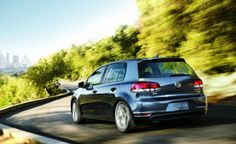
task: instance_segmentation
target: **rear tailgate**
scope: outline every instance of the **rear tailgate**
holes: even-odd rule
[[[198,89],[194,88],[193,83],[195,79],[190,76],[179,76],[177,77],[168,77],[150,78],[143,78],[139,79],[139,81],[143,81],[154,82],[159,83],[160,87],[159,92],[154,96],[164,96],[162,97],[169,96],[180,96],[195,95],[199,95],[200,93],[200,91]]]
[[[194,87],[194,81],[198,79],[199,79],[195,73],[192,69],[183,59],[174,58],[167,58],[163,59],[145,60],[139,63],[139,81],[143,81],[154,82],[158,83],[160,86],[159,92],[154,94],[153,97],[157,98],[184,97],[199,96],[202,92],[202,88],[200,87],[198,88]]]

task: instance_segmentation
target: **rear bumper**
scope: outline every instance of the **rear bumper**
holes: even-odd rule
[[[136,108],[133,112],[133,118],[135,122],[140,123],[152,122],[153,123],[167,120],[178,119],[196,117],[204,117],[207,111],[207,104],[206,97],[204,96],[199,97],[183,99],[171,100],[160,101],[152,100],[146,100],[138,103]],[[168,104],[172,103],[176,103],[174,102],[188,102],[188,107],[190,107],[186,110],[181,110],[169,112],[166,111]]]
[[[139,124],[146,123],[157,123],[162,121],[173,120],[179,119],[192,118],[199,118],[199,119],[205,116],[206,113],[205,110],[201,110],[197,111],[183,111],[168,113],[159,114],[157,113],[151,114],[151,116],[147,117],[134,117],[134,121],[137,123],[141,123]]]

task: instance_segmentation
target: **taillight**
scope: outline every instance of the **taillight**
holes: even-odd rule
[[[201,79],[197,79],[199,80],[195,80],[193,83],[194,88],[199,88],[203,87],[203,83]]]
[[[134,83],[133,83],[130,89],[130,91],[135,93],[142,92],[158,92],[160,88],[160,85],[158,83],[152,82],[136,82]]]

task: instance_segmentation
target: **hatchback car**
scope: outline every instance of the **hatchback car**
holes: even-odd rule
[[[115,122],[117,127],[120,131],[125,132],[133,129],[136,125],[147,122],[155,123],[160,121],[187,118],[202,118],[205,114],[207,110],[207,106],[206,97],[203,92],[203,83],[190,66],[181,58],[154,58],[152,59],[141,59],[125,60],[113,62],[100,67],[94,72],[89,77],[85,82],[80,82],[77,89],[71,99],[71,109],[73,121],[78,124],[83,122],[86,119],[95,119],[113,121]]]

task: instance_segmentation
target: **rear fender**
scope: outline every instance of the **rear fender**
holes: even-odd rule
[[[116,106],[119,101],[121,101],[125,102],[129,109],[132,115],[133,115],[133,111],[136,107],[134,103],[135,103],[135,100],[127,93],[118,93],[115,101],[113,105],[113,114],[114,116],[115,108]]]

